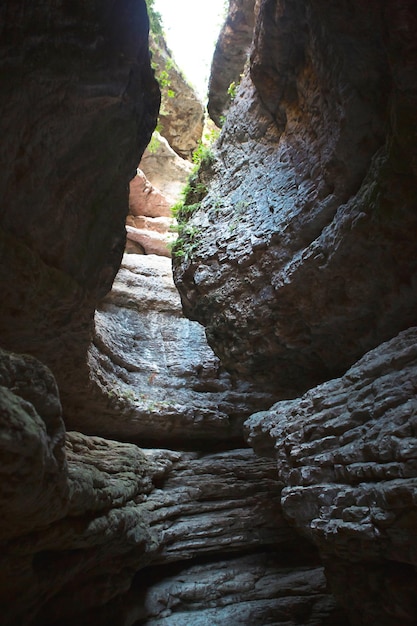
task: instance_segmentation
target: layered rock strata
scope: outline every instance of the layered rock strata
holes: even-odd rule
[[[126,253],[154,254],[171,257],[171,245],[176,238],[175,228],[176,222],[172,213],[172,208],[180,198],[183,189],[193,168],[190,162],[178,156],[170,146],[167,140],[155,131],[150,144],[145,152],[137,170],[136,175],[130,182],[129,199],[129,214],[126,222],[127,238]]]
[[[148,443],[162,441],[166,444],[181,446],[205,442],[207,446],[233,441],[242,443],[242,423],[254,411],[270,406],[273,400],[269,394],[259,393],[248,384],[239,382],[224,371],[218,359],[207,344],[203,329],[197,322],[191,322],[183,316],[179,296],[173,284],[170,259],[158,256],[129,254],[125,256],[111,292],[103,301],[96,313],[94,341],[89,352],[89,362],[93,386],[88,396],[78,394],[77,411],[68,416],[67,423],[70,428],[90,433]]]
[[[153,585],[146,594],[144,606],[148,617],[137,623],[149,626],[179,626],[232,624],[236,626],[264,626],[268,624],[315,626],[320,624],[347,625],[344,617],[338,612],[333,599],[329,596],[322,568],[311,565],[296,569],[283,566],[283,561],[279,552],[268,552],[183,568],[173,575]]]
[[[416,166],[417,57],[414,34],[417,21],[415,2],[361,3],[353,1],[329,8],[327,3],[316,0],[289,3],[269,0],[260,5],[249,69],[231,108],[210,167],[214,174],[208,193],[187,224],[194,234],[189,253],[175,260],[175,278],[187,316],[204,324],[210,344],[227,369],[276,393],[278,397],[290,397],[344,371],[368,350],[416,322],[417,298],[415,235],[417,226],[415,206]]]
[[[340,379],[334,379],[311,390],[300,398],[275,404],[269,411],[253,415],[246,424],[250,442],[258,453],[276,459],[279,479],[287,485],[281,494],[284,513],[302,532],[317,545],[327,569],[328,578],[334,591],[350,613],[352,624],[402,626],[415,624],[417,617],[415,593],[417,556],[415,536],[417,469],[417,445],[416,432],[417,410],[417,328],[412,328],[366,355]]]
[[[280,501],[281,484],[276,480],[274,462],[257,458],[251,449],[243,449],[214,453],[182,452],[156,449],[142,450],[135,445],[86,436],[76,432],[65,433],[57,388],[50,371],[35,359],[1,352],[0,366],[1,416],[0,444],[2,452],[1,487],[2,518],[0,527],[1,561],[0,605],[5,626],[23,623],[39,626],[77,623],[127,625],[140,618],[150,620],[179,612],[173,623],[190,624],[210,616],[214,624],[229,614],[240,623],[248,623],[252,615],[307,615],[316,624],[318,614],[334,619],[338,611],[324,584],[323,572],[308,544],[301,543],[282,515]],[[189,576],[200,578],[201,594],[192,600],[193,614],[181,615],[190,595]],[[164,582],[168,565],[186,573]],[[195,558],[211,558],[211,566],[196,566]],[[218,594],[210,604],[206,595],[207,587]],[[226,565],[223,554],[237,555]],[[281,551],[267,557],[264,548]],[[126,595],[136,573],[140,571],[130,592]],[[152,575],[144,568],[153,562]],[[293,546],[293,554],[288,555],[288,546]],[[243,592],[246,601],[238,600]]]

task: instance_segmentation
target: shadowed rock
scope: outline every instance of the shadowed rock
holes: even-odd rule
[[[128,208],[128,185],[155,126],[160,97],[158,86],[150,66],[146,7],[144,0],[96,1],[81,3],[29,4],[20,0],[5,0],[0,6],[0,84],[0,131],[2,138],[0,153],[0,185],[3,209],[0,218],[0,279],[3,303],[0,313],[0,342],[6,349],[33,354],[51,367],[58,379],[63,397],[79,384],[72,379],[80,375],[90,339],[94,309],[98,301],[110,288],[122,257],[125,241],[125,220]]]
[[[417,556],[415,538],[417,467],[416,425],[417,421],[416,381],[417,367],[417,330],[412,328],[366,355],[340,379],[329,381],[309,391],[301,398],[277,403],[269,411],[255,414],[246,423],[250,443],[259,454],[277,459],[278,477],[287,485],[282,494],[283,511],[296,527],[317,545],[327,569],[332,588],[350,613],[352,624],[399,626],[415,624],[417,619],[415,592]]]
[[[236,88],[240,82],[242,74],[249,55],[253,34],[255,19],[255,0],[230,0],[226,20],[219,35],[212,61],[208,92],[208,110],[211,118],[220,128],[231,103],[230,85],[234,83]]]

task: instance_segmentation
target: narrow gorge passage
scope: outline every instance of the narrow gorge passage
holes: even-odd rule
[[[103,609],[103,620],[111,618],[144,625],[244,624],[291,623],[302,618],[305,624],[321,623],[328,619],[338,626],[343,618],[328,590],[321,562],[314,547],[296,534],[283,517],[280,504],[281,483],[276,479],[274,462],[256,457],[243,437],[243,422],[252,414],[273,404],[274,397],[227,373],[207,342],[202,325],[183,316],[181,301],[172,276],[171,248],[174,241],[172,207],[181,201],[183,187],[195,177],[197,154],[215,149],[209,145],[219,133],[207,119],[200,100],[178,70],[160,34],[151,34],[151,49],[157,74],[165,70],[160,121],[130,186],[126,252],[111,291],[96,310],[94,340],[88,355],[99,411],[90,434],[137,443],[149,461],[153,488],[140,508],[141,516],[146,511],[151,529],[157,539],[157,549],[149,567],[138,572],[127,595]],[[80,412],[67,423],[75,430],[83,430],[84,414]]]
[[[208,118],[202,103],[173,60],[158,20],[158,0],[97,0],[45,3],[5,0],[0,5],[0,288],[0,612],[4,626],[416,626],[417,254],[417,118],[417,6],[414,0],[329,3],[324,0],[228,0],[226,18],[215,48],[208,90]]]

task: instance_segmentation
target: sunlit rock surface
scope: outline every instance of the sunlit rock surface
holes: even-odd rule
[[[163,36],[152,36],[149,41],[152,54],[152,62],[160,81],[162,94],[162,100],[159,118],[160,132],[167,140],[169,144],[177,154],[183,158],[191,160],[193,152],[197,147],[203,131],[204,119],[204,107],[196,92],[175,62],[170,51],[167,46]]]
[[[104,436],[128,438],[140,442],[173,442],[180,447],[193,441],[205,442],[205,446],[228,441],[242,442],[242,423],[250,413],[269,406],[273,401],[270,395],[258,392],[249,385],[235,380],[223,370],[218,359],[207,344],[203,328],[197,322],[191,322],[183,316],[179,296],[173,284],[170,260],[153,255],[126,255],[111,292],[97,310],[95,338],[89,354],[90,367],[98,405],[80,395],[78,411],[68,417],[67,424],[72,428]],[[90,406],[100,406],[100,410],[91,411]]]
[[[169,145],[166,139],[154,131],[151,142],[144,154],[136,174],[130,183],[129,198],[129,214],[126,221],[127,231],[126,253],[155,254],[171,258],[171,250],[170,245],[176,239],[175,226],[176,222],[172,213],[172,208],[179,199],[193,167],[189,161],[180,157]]]
[[[416,322],[417,300],[417,258],[415,254],[415,234],[417,230],[416,189],[417,59],[414,34],[417,22],[417,5],[413,2],[362,3],[354,1],[331,6],[318,0],[286,2],[268,0],[261,4],[250,65],[231,108],[211,164],[215,176],[201,207],[188,222],[194,233],[190,254],[175,260],[175,278],[187,316],[204,324],[209,342],[227,369],[286,398],[343,372],[370,349]]]
[[[152,185],[158,189],[167,199],[172,206],[177,201],[193,167],[191,162],[178,156],[168,142],[166,138],[155,132],[150,145],[145,151],[140,163],[140,167],[143,172]]]
[[[366,355],[340,379],[334,379],[311,390],[298,399],[276,403],[269,411],[253,415],[246,424],[250,442],[259,454],[277,459],[278,477],[287,485],[282,494],[283,509],[287,517],[319,547],[333,590],[349,611],[353,624],[412,625],[417,621],[417,605],[415,597],[417,550],[415,533],[417,473],[417,442],[416,435],[417,413],[417,328],[412,328]]]

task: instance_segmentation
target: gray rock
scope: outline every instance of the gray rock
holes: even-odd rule
[[[150,561],[158,545],[156,532],[151,529],[148,512],[137,505],[154,487],[153,479],[160,471],[159,464],[154,464],[134,445],[89,438],[77,433],[65,434],[56,384],[49,370],[34,358],[9,354],[2,351],[0,355],[0,454],[0,497],[2,514],[0,522],[1,555],[0,560],[0,605],[3,625],[30,624],[36,618],[42,625],[66,615],[75,601],[78,611],[103,604],[127,589],[135,572]]]
[[[226,20],[219,35],[212,61],[208,92],[209,99],[208,104],[208,111],[211,118],[220,128],[223,124],[223,120],[230,106],[231,100],[231,95],[228,91],[231,84],[235,83],[236,89],[241,81],[241,75],[248,59],[251,46],[255,21],[255,0],[230,0]]]
[[[326,565],[332,587],[349,612],[353,624],[412,625],[417,619],[415,593],[417,554],[415,537],[417,467],[417,450],[415,426],[417,418],[417,407],[415,383],[417,370],[417,328],[412,328],[367,354],[341,378],[332,380],[313,389],[298,399],[279,402],[268,411],[253,415],[246,423],[249,441],[258,453],[276,458],[279,478],[286,486],[281,495],[284,513],[302,533],[316,544]]]
[[[416,7],[413,2],[400,9],[395,1],[389,1],[383,13],[378,5],[353,1],[332,7],[322,1],[261,2],[250,63],[228,115],[210,167],[215,173],[201,206],[187,224],[195,233],[188,254],[174,260],[175,276],[186,315],[205,325],[208,341],[228,370],[275,393],[277,398],[290,398],[325,380],[340,375],[363,354],[416,322],[417,296],[417,262],[415,252],[416,213],[415,209],[416,165],[415,118],[417,61],[412,37],[406,36],[407,24],[416,24]]]
[[[289,626],[301,623],[305,626],[321,625],[325,619],[327,624],[342,625],[343,620],[336,621],[335,603],[327,593],[325,577],[322,568],[312,566],[296,569],[283,567],[279,554],[270,552],[188,567],[184,567],[177,573],[151,586],[146,592],[144,608],[148,617],[139,623],[149,626],[201,626],[229,624],[244,626],[264,626],[268,624],[285,624]]]
[[[115,5],[111,0],[94,0],[75,6],[69,3],[27,5],[23,0],[11,0],[0,4],[1,85],[0,90],[0,185],[3,208],[0,218],[0,279],[3,303],[0,313],[0,344],[8,350],[32,354],[51,367],[59,382],[63,401],[82,384],[80,379],[88,374],[83,368],[90,339],[96,302],[110,289],[122,257],[125,240],[124,222],[128,206],[128,185],[155,126],[160,98],[159,88],[150,66],[145,0],[122,0]]]
[[[183,316],[179,296],[173,284],[170,259],[151,255],[126,255],[112,290],[96,313],[95,339],[89,354],[93,396],[78,394],[79,409],[66,417],[67,425],[72,429],[108,437],[120,438],[166,446],[175,445],[179,447],[198,441],[207,448],[217,442],[242,441],[242,425],[245,417],[256,410],[270,406],[272,400],[270,395],[256,392],[250,385],[236,381],[223,371],[219,360],[207,344],[203,328],[197,322],[191,322]]]

